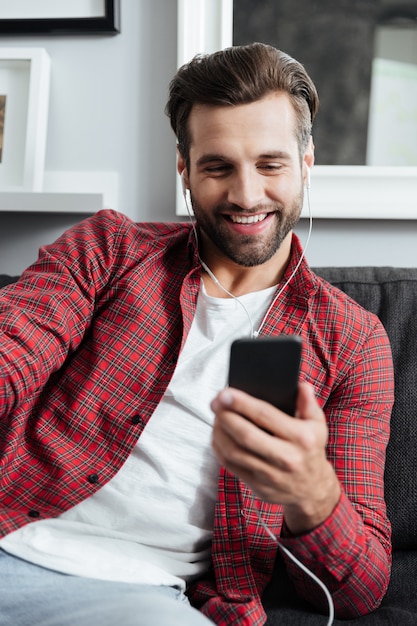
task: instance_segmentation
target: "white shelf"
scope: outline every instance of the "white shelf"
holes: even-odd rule
[[[417,219],[417,167],[383,166],[316,166],[312,167],[310,199],[313,217],[321,218],[362,219],[380,219],[413,220]],[[308,217],[306,202],[301,217]]]
[[[104,205],[104,194],[96,193],[78,193],[46,192],[0,192],[0,211],[51,213],[92,214],[102,209]]]
[[[117,210],[118,202],[118,174],[114,172],[79,172],[45,171],[43,191],[0,190],[0,212],[8,211],[13,212],[58,213],[77,214],[92,214],[104,208],[112,208]]]

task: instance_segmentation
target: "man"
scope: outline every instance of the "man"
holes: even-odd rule
[[[84,624],[264,624],[266,617],[260,598],[272,574],[278,540],[329,588],[338,616],[350,617],[371,611],[380,603],[389,581],[390,531],[383,496],[383,471],[393,393],[393,372],[387,336],[378,320],[311,272],[292,229],[299,219],[304,191],[315,156],[310,130],[319,104],[314,86],[301,64],[270,46],[255,44],[198,57],[178,71],[171,84],[167,111],[178,140],[178,170],[189,192],[197,224],[136,224],[113,211],[104,211],[67,231],[56,243],[42,248],[38,259],[15,284],[0,293],[0,400],[2,459],[1,473],[0,618],[16,626]],[[301,335],[303,351],[296,419],[240,391],[226,387],[229,349],[234,337],[283,334]],[[286,568],[300,595],[325,612],[327,603],[321,589],[286,555]]]

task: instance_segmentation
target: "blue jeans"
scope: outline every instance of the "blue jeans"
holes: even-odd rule
[[[32,564],[9,554],[0,549],[0,625],[5,626],[208,626],[214,624],[198,611],[191,607],[186,596],[175,588],[112,582],[67,575]]]

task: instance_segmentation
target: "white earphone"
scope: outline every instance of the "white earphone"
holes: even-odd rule
[[[183,170],[180,176],[182,189],[187,211],[190,219],[196,242],[198,257],[202,266],[216,284],[228,295],[236,301],[237,301],[247,315],[251,330],[250,336],[257,337],[260,333],[263,327],[265,320],[276,301],[290,282],[297,271],[305,255],[310,239],[312,228],[312,219],[309,196],[310,180],[310,169],[306,164],[306,183],[309,212],[309,229],[307,238],[301,255],[292,273],[284,285],[275,296],[272,301],[257,330],[254,329],[252,321],[246,308],[241,300],[223,286],[204,261],[200,258],[198,236],[196,228],[192,218],[187,196],[187,187],[184,174],[185,170]]]
[[[311,171],[309,166],[307,164],[306,167],[306,188],[309,190],[311,186]]]
[[[184,197],[185,199],[186,197],[187,188],[185,180],[184,171],[181,174],[181,180],[182,190]]]

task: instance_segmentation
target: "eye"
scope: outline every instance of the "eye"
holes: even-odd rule
[[[278,171],[282,168],[282,165],[278,163],[274,162],[268,162],[266,163],[261,163],[257,165],[258,169],[268,172],[274,173]]]
[[[213,176],[220,176],[228,173],[232,170],[231,166],[223,163],[221,164],[209,166],[205,168],[206,173]]]

